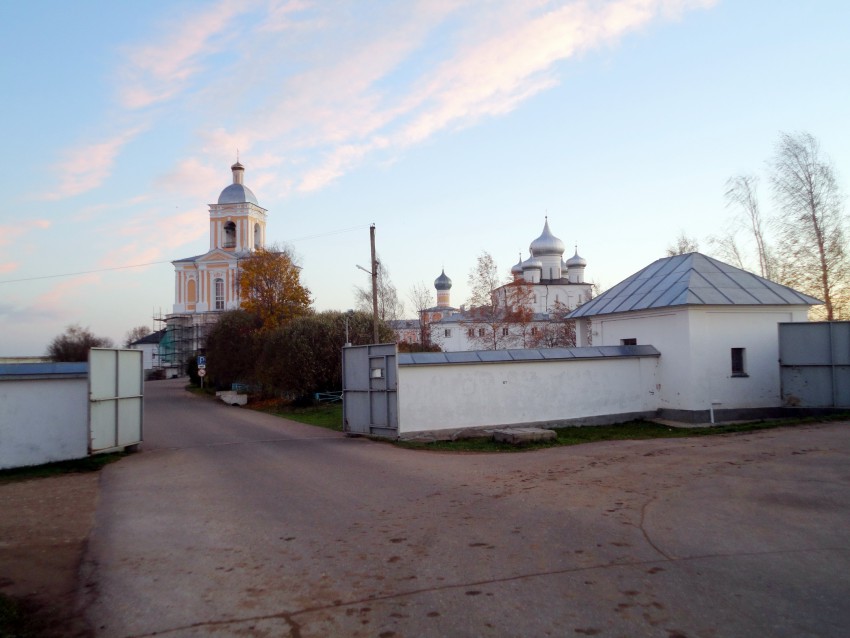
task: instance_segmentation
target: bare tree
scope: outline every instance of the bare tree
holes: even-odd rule
[[[420,339],[421,346],[429,346],[431,338],[430,329],[430,317],[426,310],[434,306],[434,297],[430,287],[424,282],[419,282],[414,284],[409,293],[408,298],[416,312],[419,319]]]
[[[484,349],[501,349],[521,344],[528,331],[533,319],[530,301],[532,296],[531,287],[523,281],[502,282],[498,275],[498,267],[490,254],[484,251],[477,259],[476,265],[470,273],[468,279],[471,292],[468,309],[460,323],[467,331],[467,338],[474,344]]]
[[[391,282],[389,271],[385,264],[378,258],[377,294],[378,298],[378,315],[381,320],[388,321],[400,319],[404,311],[404,303],[399,299],[395,285]],[[355,286],[355,294],[356,310],[371,313],[373,309],[372,300],[371,279],[370,275],[368,287]]]
[[[737,231],[745,229],[754,242],[759,265],[759,274],[763,277],[770,279],[774,277],[773,258],[765,234],[765,223],[761,213],[757,192],[758,178],[751,175],[739,175],[729,179],[726,184],[727,188],[725,195],[728,207],[734,207],[738,213],[725,235],[710,238],[709,242],[716,248],[721,258],[741,268],[746,268],[746,260],[737,239]]]
[[[568,319],[571,309],[565,304],[557,300],[550,309],[548,321],[534,326],[530,346],[537,348],[576,347],[576,333],[575,320]]]
[[[771,165],[771,182],[778,211],[776,226],[778,234],[778,252],[786,261],[781,282],[823,299],[827,320],[833,320],[846,302],[850,283],[850,266],[846,241],[847,221],[843,213],[843,204],[831,162],[821,154],[819,143],[812,135],[804,132],[795,134],[781,133]]]
[[[670,257],[671,256],[680,255],[699,251],[699,246],[697,240],[687,236],[684,230],[681,230],[679,235],[676,239],[676,243],[667,247],[666,252],[666,256]]]
[[[133,328],[126,333],[123,345],[126,349],[133,343],[147,336],[152,332],[148,326],[138,326]]]
[[[68,325],[65,332],[53,339],[47,348],[47,355],[52,361],[61,362],[82,362],[88,360],[88,353],[91,348],[103,347],[108,348],[114,346],[111,339],[94,335],[88,327],[84,328],[78,324]]]

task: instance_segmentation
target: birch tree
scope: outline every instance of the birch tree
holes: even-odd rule
[[[843,205],[832,162],[821,153],[819,142],[811,135],[803,132],[795,134],[781,133],[771,165],[771,183],[778,212],[775,224],[778,236],[777,251],[785,262],[783,270],[783,283],[823,300],[826,320],[833,320],[844,311],[850,287],[850,263],[847,244],[847,220],[843,211]]]

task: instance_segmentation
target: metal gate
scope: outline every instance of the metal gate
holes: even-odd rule
[[[89,351],[89,454],[113,451],[137,444],[142,441],[143,403],[143,354],[141,350],[101,349],[95,348]]]
[[[395,344],[379,344],[375,345],[343,347],[343,430],[348,433],[397,438],[398,433],[397,384],[397,350]]]
[[[806,407],[850,407],[850,321],[837,322],[779,323],[779,339],[781,382],[781,392],[783,400],[787,405]]]

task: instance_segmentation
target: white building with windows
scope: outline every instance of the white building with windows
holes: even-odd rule
[[[810,306],[822,303],[812,297],[699,253],[690,253],[659,259],[574,311],[568,316],[577,320],[578,346],[654,346],[660,353],[656,394],[658,409],[668,418],[688,420],[692,414],[704,414],[712,409],[726,412],[756,408],[778,407],[782,405],[779,360],[779,323],[807,322]]]
[[[232,182],[222,190],[216,203],[209,205],[209,250],[202,254],[173,261],[175,272],[173,311],[166,318],[166,333],[160,345],[160,357],[165,367],[182,368],[186,360],[202,347],[208,330],[218,319],[221,312],[240,308],[238,277],[239,261],[257,249],[265,246],[267,211],[260,206],[255,195],[244,183],[244,166],[238,161],[231,166]]]
[[[534,320],[527,326],[502,326],[497,340],[506,348],[528,347],[537,341],[538,332],[547,329],[556,315],[562,316],[593,297],[593,285],[585,281],[586,260],[579,256],[577,250],[573,256],[564,262],[565,243],[552,234],[546,217],[541,235],[529,244],[529,258],[523,260],[521,255],[518,263],[511,268],[512,283],[522,283],[529,293],[528,305]],[[431,340],[447,352],[476,350],[482,348],[476,337],[485,338],[492,327],[476,324],[465,308],[454,308],[450,302],[451,279],[443,271],[434,283],[437,294],[437,305],[424,311],[420,319],[429,324]],[[511,284],[506,284],[493,291],[494,295],[504,299]]]

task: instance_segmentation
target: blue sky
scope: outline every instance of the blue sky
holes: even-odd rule
[[[506,274],[549,219],[552,232],[588,260],[587,277],[606,289],[662,255],[683,229],[710,253],[707,238],[726,229],[730,215],[722,196],[727,178],[743,171],[763,174],[780,131],[809,131],[821,141],[846,189],[850,175],[849,3],[841,1],[725,0],[500,1],[334,2],[298,0],[63,2],[2,3],[0,26],[5,169],[0,172],[0,355],[42,354],[51,338],[75,322],[120,342],[126,331],[172,309],[174,259],[204,253],[208,246],[208,206],[229,183],[237,148],[247,184],[269,212],[267,239],[293,246],[318,310],[352,308],[354,286],[369,283],[356,264],[369,265],[369,224],[375,223],[379,252],[404,302],[415,282],[432,283],[443,267],[453,280],[452,303],[465,303],[468,274],[481,251],[489,251]],[[762,181],[763,206],[771,210],[767,184]]]

